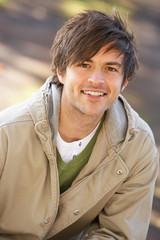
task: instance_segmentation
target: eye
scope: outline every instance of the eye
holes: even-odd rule
[[[86,63],[81,63],[77,66],[79,66],[83,68],[90,68],[90,65]]]
[[[106,67],[107,70],[111,72],[117,72],[117,69],[112,67]]]

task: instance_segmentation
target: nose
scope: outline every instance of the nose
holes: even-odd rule
[[[103,83],[104,83],[104,77],[101,71],[97,70],[93,71],[95,72],[91,72],[93,73],[89,76],[88,81],[88,82],[93,84],[95,86],[99,85]]]

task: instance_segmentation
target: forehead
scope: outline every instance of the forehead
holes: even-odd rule
[[[86,61],[90,61],[94,59],[94,58],[98,59],[98,55],[100,60],[102,56],[104,59],[104,56],[107,57],[111,56],[118,59],[121,59],[121,62],[120,62],[123,66],[124,62],[124,55],[123,51],[118,45],[116,42],[112,42],[104,45],[101,45],[103,46],[97,49],[99,50],[94,49],[93,46],[86,48],[86,50],[84,51],[73,51],[72,56],[71,55],[69,62],[68,60],[67,66],[71,66],[78,63],[82,63]]]
[[[120,63],[122,63],[124,59],[124,55],[120,50],[115,48],[110,48],[112,47],[108,44],[100,48],[98,52],[92,57],[91,56],[90,60],[93,60],[97,58],[98,59],[99,57],[99,60],[107,59],[110,60],[108,59],[113,59],[119,62]]]

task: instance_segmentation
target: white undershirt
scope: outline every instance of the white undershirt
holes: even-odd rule
[[[69,143],[64,141],[61,137],[59,133],[60,132],[58,132],[56,140],[56,145],[61,156],[64,162],[69,162],[71,160],[83,151],[94,135],[100,123],[99,121],[99,123],[93,131],[86,137],[82,139],[77,141],[69,142]]]

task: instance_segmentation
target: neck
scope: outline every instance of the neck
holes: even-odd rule
[[[100,121],[103,115],[102,113],[102,116],[89,116],[84,114],[80,112],[74,111],[72,108],[72,111],[64,110],[67,109],[62,107],[64,106],[61,106],[59,122],[59,132],[62,139],[67,142],[71,142],[79,140],[84,138],[90,134],[96,127]]]

